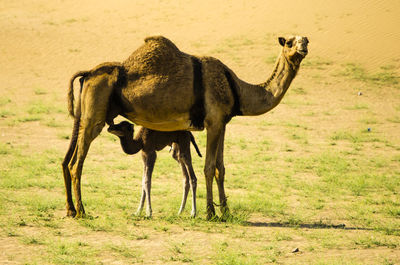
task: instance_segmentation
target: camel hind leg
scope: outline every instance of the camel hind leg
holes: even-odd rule
[[[76,218],[82,217],[85,213],[82,201],[81,190],[81,179],[83,164],[89,149],[91,143],[100,133],[105,124],[106,117],[109,99],[112,91],[112,86],[108,84],[108,80],[104,76],[100,76],[91,81],[83,91],[81,97],[81,103],[80,105],[81,111],[78,134],[75,149],[69,162],[68,167],[71,176],[76,202]]]
[[[66,202],[67,216],[70,216],[75,217],[76,213],[76,210],[73,204],[71,188],[71,175],[69,170],[68,165],[71,159],[77,143],[79,124],[79,118],[75,118],[73,130],[69,147],[65,157],[62,163],[62,167],[63,171],[65,187],[66,191]]]

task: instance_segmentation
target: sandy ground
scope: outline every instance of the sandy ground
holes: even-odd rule
[[[32,100],[31,95],[38,90],[53,91],[47,95],[64,107],[68,80],[72,74],[79,70],[87,70],[104,61],[122,61],[150,35],[163,35],[174,41],[180,49],[188,53],[215,56],[232,68],[242,78],[250,82],[263,82],[272,66],[266,66],[265,58],[278,55],[277,37],[293,34],[307,36],[310,41],[308,58],[329,60],[337,64],[358,63],[370,71],[379,70],[381,66],[396,65],[395,71],[399,74],[400,54],[399,44],[400,40],[400,0],[356,0],[352,1],[338,0],[333,1],[307,0],[281,1],[276,0],[234,1],[188,0],[165,1],[161,0],[135,1],[114,0],[111,5],[109,1],[30,1],[0,1],[0,97],[10,98],[17,108],[25,105]],[[0,128],[0,142],[24,141],[37,149],[49,144],[66,149],[65,142],[57,141],[49,128],[40,127],[36,124],[22,124],[18,127],[8,127],[2,122]],[[236,50],[224,52],[225,47],[239,47],[245,41],[268,44],[264,47],[255,44],[250,50]],[[1,248],[22,253],[21,245],[10,241],[0,240]],[[305,79],[300,73],[296,81],[307,89]],[[68,119],[65,111],[60,119]],[[328,69],[326,78],[332,80]],[[383,101],[382,106],[388,105]],[[395,138],[395,134],[388,137]]]
[[[29,96],[36,89],[54,91],[53,96],[57,102],[65,101],[66,86],[70,76],[78,70],[87,70],[104,61],[122,61],[141,44],[146,36],[162,34],[175,42],[181,50],[195,54],[216,56],[237,72],[238,76],[250,82],[263,82],[266,78],[266,72],[271,70],[265,63],[265,58],[275,58],[279,48],[276,42],[277,37],[292,34],[307,36],[310,40],[308,59],[321,58],[332,61],[336,64],[349,63],[356,63],[372,71],[386,65],[399,65],[400,51],[397,46],[400,42],[399,19],[400,2],[395,0],[379,1],[321,1],[315,0],[291,1],[290,5],[283,1],[234,1],[229,3],[222,1],[203,1],[201,5],[194,1],[144,1],[134,2],[116,0],[111,6],[105,1],[16,1],[2,2],[0,8],[0,82],[0,96],[6,96],[20,106],[32,100]],[[246,41],[257,43],[267,43],[265,47],[240,48],[240,43]],[[236,48],[234,52],[223,52],[226,46]],[[329,79],[329,69],[326,74]]]

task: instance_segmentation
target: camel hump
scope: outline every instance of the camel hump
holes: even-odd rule
[[[183,56],[183,54],[172,41],[162,36],[153,36],[145,38],[145,43],[135,51],[131,55],[123,64],[130,73],[143,74],[164,74],[168,73],[172,69],[176,69],[176,65],[180,66],[186,63],[190,63],[189,56]]]
[[[166,55],[176,54],[181,53],[180,51],[174,43],[167,38],[162,36],[151,36],[146,38],[145,37],[145,42],[144,46],[146,47],[148,52],[153,52],[151,53],[157,54],[161,52]]]
[[[175,46],[169,39],[163,36],[159,35],[160,36],[151,36],[147,37],[144,39],[145,43],[152,42],[152,41],[160,43],[164,43],[166,44]]]

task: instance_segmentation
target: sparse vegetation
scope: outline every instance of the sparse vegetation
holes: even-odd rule
[[[347,63],[341,66],[345,69],[338,72],[337,76],[342,76],[350,78],[355,80],[382,86],[383,85],[390,85],[397,86],[399,82],[399,77],[393,69],[393,66],[382,66],[380,72],[375,73],[371,73],[367,71],[361,66],[355,63]]]
[[[300,12],[297,18],[304,16],[311,32],[304,32],[303,21],[296,19],[271,28],[273,16],[285,20],[286,14],[293,14],[285,2],[277,2],[266,9],[263,1],[222,4],[216,9],[197,7],[178,1],[157,1],[140,5],[116,1],[110,10],[100,1],[97,9],[91,3],[62,1],[39,1],[34,4],[3,1],[4,19],[0,19],[3,31],[1,51],[6,67],[2,68],[0,96],[0,263],[11,264],[326,264],[400,264],[400,118],[399,79],[400,59],[395,53],[397,43],[390,34],[385,37],[385,54],[390,54],[390,59],[369,63],[363,54],[356,58],[349,57],[344,47],[349,44],[356,52],[363,52],[365,28],[361,17],[368,17],[368,21],[377,21],[364,10],[348,13],[362,1],[348,2],[334,16],[321,9],[309,9],[317,15],[310,17]],[[260,117],[234,117],[227,127],[225,141],[225,187],[232,218],[222,221],[218,218],[206,222],[206,190],[203,170],[204,159],[193,155],[193,166],[198,178],[197,199],[198,218],[190,218],[190,211],[177,215],[182,196],[182,172],[167,150],[159,152],[153,175],[152,191],[153,219],[133,215],[139,202],[143,169],[140,155],[127,156],[122,152],[116,137],[107,133],[106,128],[92,144],[85,162],[82,180],[82,194],[87,216],[79,220],[65,217],[65,194],[61,163],[70,139],[73,120],[68,117],[65,100],[68,78],[79,66],[91,67],[103,60],[118,60],[127,56],[143,37],[159,32],[173,38],[185,51],[200,55],[212,53],[226,63],[242,78],[257,83],[270,71],[277,55],[276,40],[280,33],[289,35],[298,31],[310,37],[309,56],[282,102],[276,109]],[[338,46],[322,47],[333,29],[338,30],[341,22],[344,37]],[[368,6],[378,3],[386,18],[380,25],[399,13],[389,7],[391,1],[369,1]],[[206,150],[206,132],[193,132],[202,153]],[[271,14],[276,10],[286,7],[287,13]],[[218,204],[217,186],[214,180],[214,198]],[[308,1],[290,4],[304,7]],[[371,53],[382,52],[379,45]]]

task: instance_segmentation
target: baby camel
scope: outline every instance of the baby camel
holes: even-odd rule
[[[133,124],[125,121],[115,125],[110,125],[107,131],[118,136],[123,150],[126,154],[135,154],[142,149],[142,157],[144,165],[144,169],[142,183],[142,193],[140,203],[136,214],[139,215],[143,208],[145,200],[147,199],[146,216],[151,218],[152,212],[150,195],[151,185],[151,179],[156,159],[156,152],[161,150],[168,145],[173,149],[173,157],[181,166],[184,177],[183,190],[183,196],[181,205],[178,214],[181,214],[184,209],[190,186],[192,191],[192,209],[191,216],[196,217],[196,194],[197,180],[192,166],[190,150],[190,141],[193,144],[200,158],[201,154],[191,132],[187,131],[180,131],[164,132],[156,131],[142,127],[134,138],[134,129]]]

